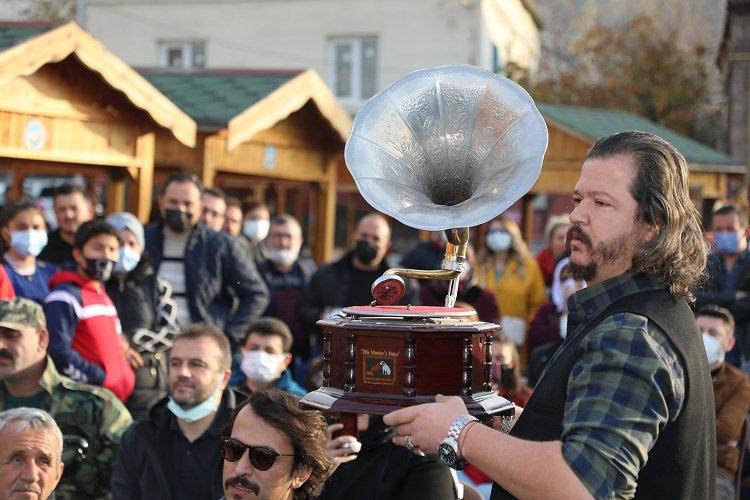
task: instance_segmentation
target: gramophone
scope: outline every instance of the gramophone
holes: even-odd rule
[[[475,311],[455,307],[460,274],[467,269],[466,257],[470,227],[482,224],[499,215],[527,192],[539,176],[548,138],[546,124],[526,91],[513,81],[472,66],[458,65],[419,70],[398,79],[368,101],[356,116],[345,150],[345,160],[361,194],[371,206],[409,226],[429,231],[445,231],[447,241],[444,261],[440,270],[390,269],[372,285],[373,303],[344,308],[340,313],[318,322],[323,334],[323,385],[300,400],[301,404],[324,411],[344,422],[346,433],[356,435],[355,413],[382,414],[407,406],[433,401],[436,394],[461,396],[471,414],[484,421],[514,413],[514,405],[491,391],[490,373],[492,336],[501,326],[469,319]],[[450,281],[444,307],[396,306],[405,293],[405,279],[433,279]]]

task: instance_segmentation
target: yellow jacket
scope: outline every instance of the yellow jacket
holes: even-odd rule
[[[480,285],[494,293],[501,316],[514,316],[526,319],[527,325],[531,322],[538,308],[548,300],[543,276],[535,259],[529,256],[524,262],[523,270],[519,268],[516,259],[512,259],[507,262],[503,275],[497,276],[491,262],[484,266],[479,263],[476,275]]]

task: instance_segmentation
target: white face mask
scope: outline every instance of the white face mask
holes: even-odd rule
[[[220,378],[215,391],[205,400],[199,404],[187,410],[184,409],[170,397],[167,406],[170,411],[178,418],[189,423],[194,422],[216,412],[220,402],[223,391],[221,378]]]
[[[46,231],[29,229],[31,230],[17,231],[11,232],[11,238],[10,245],[16,252],[24,257],[28,257],[30,256],[37,257],[48,243],[48,237]]]
[[[248,219],[243,222],[242,232],[244,236],[251,240],[264,240],[267,236],[270,229],[270,221],[265,219]]]
[[[512,242],[512,238],[510,234],[505,231],[493,230],[488,233],[486,237],[486,246],[493,252],[497,252],[506,251],[511,248]]]
[[[285,354],[274,355],[261,350],[243,351],[243,357],[240,368],[244,375],[251,381],[262,383],[272,382],[279,378],[283,370],[281,367]]]
[[[706,332],[702,332],[703,341],[707,356],[709,367],[711,367],[724,362],[725,356],[725,351],[720,341]]]
[[[289,265],[295,262],[299,255],[299,249],[268,249],[267,254],[268,259],[277,264],[284,265]]]

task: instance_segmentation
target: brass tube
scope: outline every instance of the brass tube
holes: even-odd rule
[[[458,228],[446,230],[447,241],[444,262],[462,262],[466,260],[466,255],[468,247],[469,233],[469,228]],[[404,268],[391,268],[386,271],[385,275],[397,275],[403,278],[420,279],[427,279],[450,280],[455,278],[461,273],[458,271],[445,269],[435,270],[420,270]]]
[[[432,279],[449,280],[454,278],[460,274],[458,271],[448,270],[423,270],[403,268],[390,268],[383,275],[397,275],[404,278],[419,279]]]

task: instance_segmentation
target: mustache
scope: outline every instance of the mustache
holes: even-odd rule
[[[573,238],[580,240],[583,244],[589,248],[592,248],[593,244],[590,238],[580,227],[573,225],[568,231],[566,237],[566,247],[569,252],[570,250],[570,243]]]
[[[0,357],[2,358],[6,358],[12,361],[14,359],[12,354],[7,350],[3,349],[1,350],[0,351]]]
[[[178,384],[182,384],[187,385],[192,388],[195,389],[195,383],[191,380],[187,378],[178,378],[172,385],[173,387],[177,385]]]
[[[246,476],[235,476],[225,481],[224,486],[225,486],[225,490],[231,487],[238,487],[246,490],[251,491],[257,495],[259,495],[260,488],[258,484],[252,481]]]
[[[21,482],[18,484],[14,485],[11,492],[31,492],[37,494],[41,494],[41,490],[39,486],[34,483],[25,482]]]

